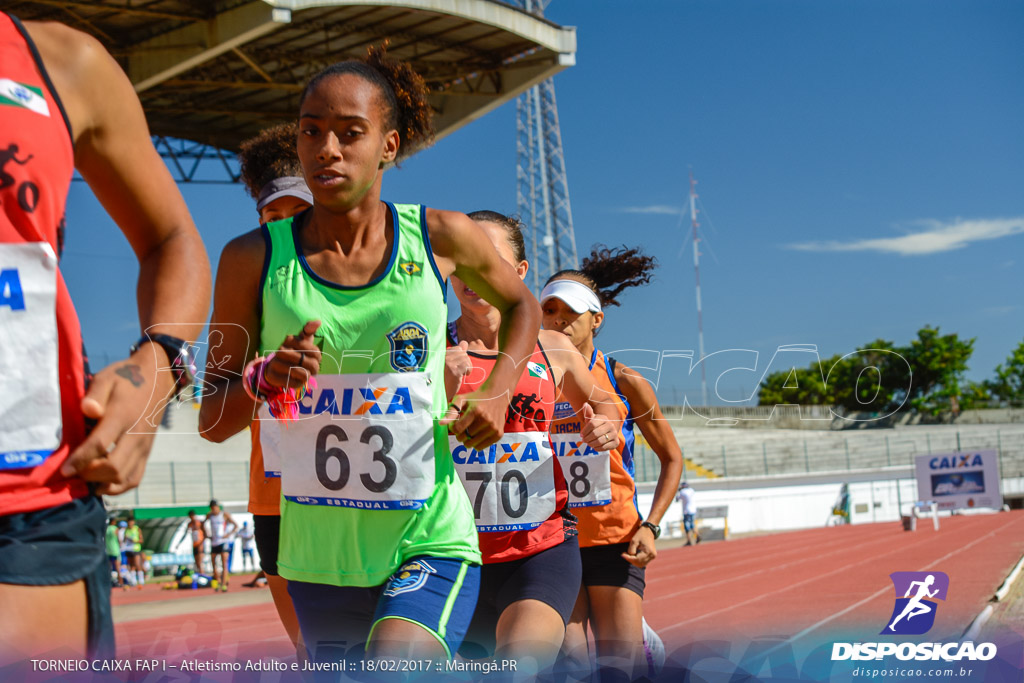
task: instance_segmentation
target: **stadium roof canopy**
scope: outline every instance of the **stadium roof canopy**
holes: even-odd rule
[[[153,135],[187,139],[229,150],[264,127],[297,117],[300,90],[309,77],[330,63],[365,54],[366,47],[390,40],[389,54],[412,63],[430,86],[438,137],[445,136],[575,62],[576,32],[497,0],[29,0],[0,0],[0,8],[25,20],[57,20],[94,35],[116,56],[139,92]]]

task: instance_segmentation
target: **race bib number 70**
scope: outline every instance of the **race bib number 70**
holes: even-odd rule
[[[477,529],[481,533],[511,531],[536,528],[555,512],[556,494],[551,446],[547,432],[524,432],[520,433],[506,433],[499,442],[483,450],[469,449],[453,437],[449,437],[453,461],[473,506]]]
[[[283,494],[288,500],[302,504],[380,510],[418,509],[429,499],[434,487],[434,446],[431,387],[428,373],[388,373],[356,375],[321,375],[317,377],[317,386],[302,402],[304,407],[297,420],[284,423],[271,419],[261,422],[261,444],[268,469],[279,463]]]

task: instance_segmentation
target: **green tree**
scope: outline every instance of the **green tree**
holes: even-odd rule
[[[908,398],[910,407],[918,411],[937,414],[951,408],[953,399],[959,401],[965,381],[963,376],[967,368],[968,361],[973,352],[974,338],[961,340],[957,334],[941,335],[939,329],[926,326],[918,331],[917,338],[901,351],[913,371]]]
[[[759,390],[759,405],[797,404],[802,405],[831,405],[832,401],[826,390],[822,367],[814,365],[807,368],[793,368],[788,371],[781,371],[769,374],[763,380]],[[837,355],[821,364],[826,368],[839,359]]]
[[[957,334],[941,335],[939,329],[926,326],[918,331],[916,339],[906,346],[896,347],[892,341],[878,339],[851,353],[833,356],[817,365],[773,373],[765,377],[759,391],[759,404],[821,404],[844,408],[848,411],[887,414],[899,409],[937,413],[951,409],[954,399],[967,408],[984,401],[987,396],[986,388],[965,382],[963,376],[973,349],[974,339],[961,340]],[[1024,378],[1024,343],[1022,343],[1017,364],[1007,363],[1008,386],[1020,389]]]
[[[1007,358],[1005,364],[998,365],[995,369],[996,378],[985,382],[985,387],[990,393],[993,399],[1008,406],[1018,406],[1024,404],[1024,339]]]

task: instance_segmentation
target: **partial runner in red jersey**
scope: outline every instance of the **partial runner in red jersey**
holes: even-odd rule
[[[210,276],[205,250],[179,191],[151,142],[142,108],[124,72],[95,39],[57,23],[21,22],[0,12],[0,379],[0,664],[46,652],[113,656],[113,635],[109,603],[110,582],[102,544],[106,515],[98,494],[119,494],[139,484],[163,406],[175,391],[190,380],[191,349],[186,342],[199,335],[209,306]],[[86,392],[80,325],[58,265],[65,228],[65,205],[72,173],[76,167],[123,232],[139,259],[138,308],[142,336],[124,340],[126,349],[135,341],[130,357],[99,372]]]
[[[582,439],[596,450],[607,450],[615,444],[620,422],[613,406],[614,396],[596,386],[583,358],[563,335],[541,330],[531,356],[517,361],[521,373],[506,413],[503,436],[498,443],[484,449],[469,448],[452,438],[451,451],[455,466],[473,505],[483,562],[479,598],[462,653],[470,658],[489,655],[518,661],[517,675],[530,675],[551,671],[578,593],[582,568],[573,515],[569,511],[566,481],[552,449],[549,432],[556,394],[560,391],[582,416]],[[487,379],[498,357],[500,312],[454,276],[451,285],[461,305],[462,316],[449,324],[449,350],[445,384],[451,397],[472,393]],[[524,279],[528,269],[519,222],[495,212],[481,211],[469,214],[489,237],[502,257]]]

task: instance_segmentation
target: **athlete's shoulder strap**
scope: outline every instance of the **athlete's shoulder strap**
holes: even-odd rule
[[[41,56],[35,43],[21,21],[14,15],[0,12],[9,19],[26,44],[45,85],[62,116],[72,147],[74,149],[74,137],[70,122],[61,99],[54,86]]]
[[[614,357],[610,356],[606,356],[605,370],[613,388],[616,393],[623,402],[627,411],[627,415],[631,415],[631,407],[628,400],[621,390],[615,377],[615,369],[618,363]]]
[[[447,304],[447,280],[442,277],[435,260],[434,255],[429,236],[429,229],[427,219],[427,207],[424,205],[419,205],[419,225],[426,258],[430,265],[432,271],[437,280],[443,294],[443,299]]]

